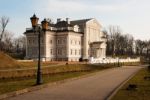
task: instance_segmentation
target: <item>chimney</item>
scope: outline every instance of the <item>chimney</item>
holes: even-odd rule
[[[69,18],[66,18],[66,21],[69,25],[70,23]]]
[[[57,18],[57,23],[61,21],[61,18]]]

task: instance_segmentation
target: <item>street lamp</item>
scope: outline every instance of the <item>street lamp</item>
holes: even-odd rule
[[[150,68],[150,48],[148,49],[148,53],[149,59],[148,57],[149,61],[148,60],[149,63],[148,67]]]
[[[37,77],[36,84],[38,85],[42,84],[41,68],[41,49],[40,51],[41,45],[40,43],[41,39],[41,33],[43,33],[44,31],[44,34],[47,29],[48,29],[48,23],[45,18],[41,23],[41,25],[38,25],[38,21],[39,19],[38,16],[37,18],[35,14],[30,18],[32,26],[34,33],[38,33],[38,62]]]
[[[118,59],[118,67],[120,67],[119,60],[119,56]]]

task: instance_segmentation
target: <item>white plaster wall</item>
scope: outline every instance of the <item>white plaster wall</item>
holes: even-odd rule
[[[46,51],[46,56],[48,60],[52,60],[53,59],[54,61],[56,54],[55,50],[56,52],[56,39],[55,32],[49,31],[47,31],[46,34],[46,39],[45,40],[46,44],[46,48],[45,53]],[[52,54],[51,52],[52,49]]]
[[[93,20],[88,21],[85,26],[84,39],[84,47],[83,45],[84,48],[83,53],[83,57],[84,59],[88,59],[90,55],[91,54],[87,52],[91,52],[89,51],[90,49],[89,44],[92,42],[100,41],[101,40],[100,36],[101,38],[101,31],[100,33],[101,29],[101,26],[96,19],[91,19]]]

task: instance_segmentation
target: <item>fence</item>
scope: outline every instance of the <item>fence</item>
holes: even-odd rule
[[[121,62],[119,63],[132,62],[140,62],[140,57],[136,58],[131,58],[129,57],[125,59],[119,58],[95,58],[91,57],[90,59],[89,57],[89,63],[93,64],[96,63],[101,63],[99,64],[106,63],[116,63]]]

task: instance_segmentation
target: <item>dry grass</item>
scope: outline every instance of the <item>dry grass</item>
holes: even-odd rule
[[[110,68],[111,66],[111,68],[114,66],[110,65],[96,65],[80,64],[70,64],[66,65],[61,65],[53,67],[50,67],[42,68],[42,74],[50,74],[63,73],[72,72],[87,71],[94,70],[98,70],[106,68]],[[26,77],[35,76],[36,74],[37,69],[23,69],[25,70],[19,69],[21,70],[12,70],[0,71],[0,78],[4,79],[5,78],[11,78],[22,77]]]
[[[35,86],[36,81],[36,77],[24,77],[22,78],[5,79],[0,79],[0,94],[2,94],[14,91],[19,90],[26,88]],[[50,75],[46,75],[42,76],[43,82],[43,84],[50,82],[53,82],[62,80],[70,78],[76,77],[90,73],[91,72],[73,72],[69,73],[61,73]]]
[[[122,87],[112,99],[113,100],[150,100],[150,78],[148,79],[144,79],[145,75],[146,77],[150,77],[150,71],[149,73],[147,69],[143,69],[140,71],[130,80]],[[133,84],[137,85],[137,89],[135,90],[129,90],[126,88],[130,85],[128,84]]]
[[[36,68],[37,66],[37,61],[29,62],[19,62],[14,59],[8,55],[2,52],[0,52],[0,70],[11,69],[15,69],[30,68],[34,68],[32,67]],[[56,62],[41,62],[41,65],[44,66],[48,66],[53,65],[58,63]]]
[[[2,52],[0,52],[0,69],[11,68],[15,67],[16,68],[20,68],[21,67],[19,63],[15,60],[6,54]]]

